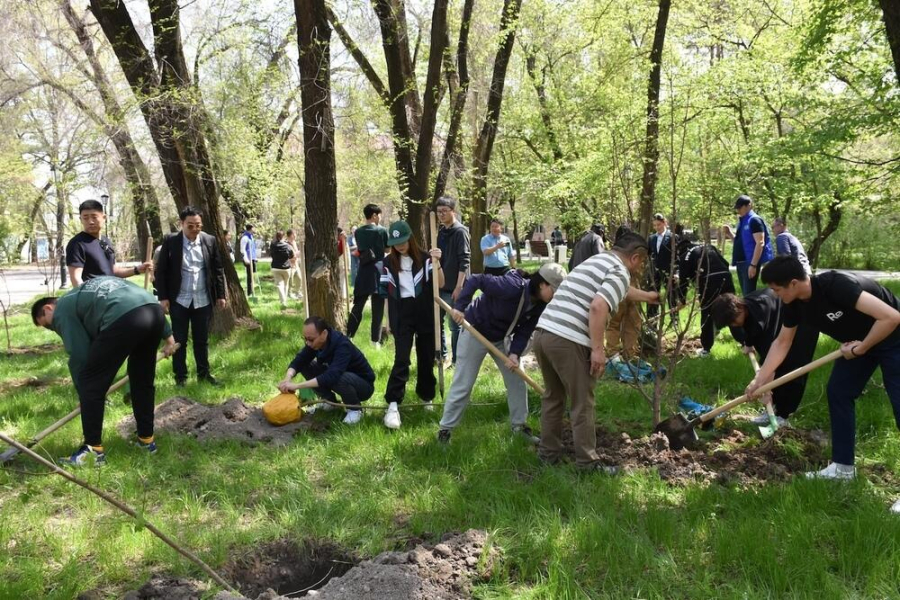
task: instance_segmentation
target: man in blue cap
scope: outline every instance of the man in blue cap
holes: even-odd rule
[[[764,220],[752,210],[753,202],[749,196],[741,195],[735,200],[734,209],[739,217],[737,230],[733,231],[727,224],[726,231],[728,237],[734,240],[732,259],[732,264],[736,267],[742,295],[746,295],[756,290],[758,275],[763,265],[771,260],[774,256],[769,239],[769,232]]]

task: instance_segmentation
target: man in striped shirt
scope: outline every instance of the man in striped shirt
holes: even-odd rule
[[[638,273],[648,257],[647,241],[637,234],[628,232],[618,239],[610,252],[603,252],[588,259],[573,270],[558,289],[538,321],[534,342],[534,350],[544,378],[545,392],[542,399],[540,456],[545,462],[557,463],[562,452],[562,430],[567,396],[571,401],[571,418],[576,464],[579,468],[603,470],[596,449],[594,382],[602,375],[605,368],[604,334],[609,320],[627,294],[632,276]]]

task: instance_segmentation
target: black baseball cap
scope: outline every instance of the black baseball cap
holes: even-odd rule
[[[738,210],[740,208],[744,206],[748,206],[752,204],[752,200],[749,196],[745,195],[739,195],[735,201],[734,210]]]

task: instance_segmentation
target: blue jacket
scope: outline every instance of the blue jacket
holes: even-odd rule
[[[476,274],[469,277],[463,287],[454,306],[456,310],[465,311],[466,320],[490,341],[495,343],[501,341],[515,318],[518,305],[524,293],[525,298],[517,324],[512,333],[513,337],[509,353],[520,355],[525,349],[540,316],[546,306],[544,302],[533,302],[529,290],[529,281],[520,275],[518,271],[512,270],[501,276],[496,276],[485,274]],[[473,301],[472,297],[478,289],[483,293]]]
[[[299,373],[314,361],[326,370],[315,377],[320,387],[329,391],[338,382],[343,373],[348,372],[354,373],[369,383],[375,383],[375,374],[362,352],[354,346],[350,339],[343,334],[333,329],[328,329],[328,339],[326,344],[319,352],[306,345],[295,357],[288,367]]]
[[[774,258],[770,242],[768,229],[765,223],[761,217],[751,210],[743,217],[739,218],[738,229],[738,236],[744,250],[745,261],[751,264],[756,245],[756,241],[753,236],[750,226],[751,221],[756,219],[761,223],[764,235],[764,247],[757,266],[761,266]]]

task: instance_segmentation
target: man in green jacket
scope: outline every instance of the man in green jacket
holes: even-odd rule
[[[135,285],[116,277],[102,276],[90,280],[60,298],[48,297],[38,300],[32,307],[33,324],[55,331],[62,339],[69,358],[69,369],[79,397],[84,444],[71,455],[60,460],[72,466],[83,466],[92,460],[99,465],[105,462],[102,440],[102,433],[106,393],[120,367],[127,358],[134,416],[137,426],[137,445],[151,454],[157,450],[153,435],[155,398],[155,355],[161,339],[165,340],[164,356],[171,356],[175,350],[175,340],[162,308],[153,296]]]

